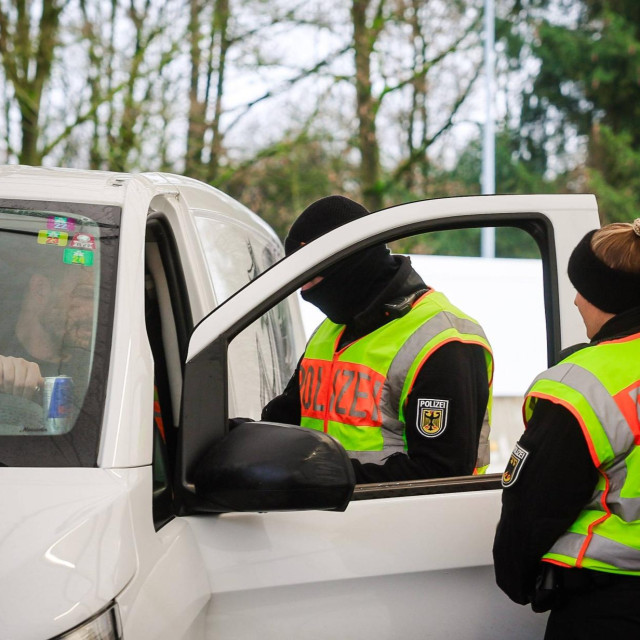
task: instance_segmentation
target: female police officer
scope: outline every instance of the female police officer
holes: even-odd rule
[[[637,637],[640,632],[640,425],[639,413],[640,369],[640,217],[633,224],[617,223],[587,234],[571,254],[568,275],[578,292],[575,301],[584,321],[590,343],[574,349],[558,364],[536,378],[525,397],[524,410],[526,430],[515,448],[503,477],[503,507],[494,545],[494,555],[497,583],[511,599],[522,604],[531,602],[535,611],[551,610],[545,639],[595,638],[613,630],[618,637]]]

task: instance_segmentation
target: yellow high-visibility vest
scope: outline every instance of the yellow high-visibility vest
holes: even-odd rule
[[[484,347],[489,387],[489,400],[481,433],[476,473],[484,472],[489,463],[489,437],[492,390],[493,359],[488,341],[478,323],[451,304],[442,293],[431,290],[418,300],[408,314],[389,322],[338,351],[337,346],[345,327],[325,319],[310,339],[300,366],[301,426],[327,432],[340,441],[352,456],[364,462],[380,463],[390,455],[407,450],[404,412],[406,401],[421,366],[438,348],[451,341],[475,344]],[[437,436],[445,426],[441,419],[447,415],[444,407],[424,406],[424,436]]]
[[[563,566],[585,568],[613,573],[640,574],[640,428],[638,396],[640,388],[640,333],[622,339],[603,342],[580,350],[536,378],[527,393],[524,405],[525,422],[529,421],[538,399],[545,399],[563,406],[572,413],[579,424],[588,445],[592,460],[600,475],[594,494],[576,520],[543,557],[545,561]]]

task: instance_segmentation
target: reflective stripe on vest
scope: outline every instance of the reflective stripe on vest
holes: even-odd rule
[[[408,314],[389,323],[340,350],[336,348],[345,326],[325,320],[309,340],[300,368],[301,426],[324,431],[337,438],[354,457],[364,462],[380,463],[391,454],[406,451],[404,408],[406,401],[420,368],[436,349],[450,341],[480,344],[485,349],[490,400],[493,364],[489,344],[479,325],[451,304],[443,294],[431,290],[419,300]],[[490,408],[489,401],[483,426],[476,472],[483,472],[489,462],[489,447],[488,443]]]
[[[539,397],[561,405],[571,412],[579,423],[588,445],[591,457],[601,476],[591,499],[565,534],[558,539],[543,559],[558,564],[612,572],[640,574],[640,426],[638,396],[640,388],[640,333],[624,339],[600,343],[578,351],[534,380],[525,398],[524,411],[525,422],[529,421]]]

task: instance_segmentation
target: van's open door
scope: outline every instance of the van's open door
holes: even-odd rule
[[[494,583],[491,549],[500,507],[500,474],[357,486],[346,512],[228,513],[187,518],[199,544],[213,590],[207,630],[213,636],[276,638],[303,629],[307,637],[423,637],[502,637],[535,638],[541,636],[546,618],[510,602]],[[224,442],[227,432],[227,362],[233,339],[278,302],[323,270],[359,248],[418,234],[486,226],[516,228],[529,234],[540,263],[542,321],[546,335],[546,364],[554,363],[561,348],[584,339],[584,329],[573,303],[574,294],[565,272],[570,252],[586,232],[600,225],[593,196],[490,196],[455,198],[400,205],[356,220],[316,240],[268,270],[204,319],[196,328],[190,341],[183,393],[178,492],[181,514],[204,512],[194,488],[194,468],[215,442]],[[514,303],[508,299],[500,301],[506,314]]]
[[[229,341],[267,310],[322,270],[353,252],[381,241],[388,242],[412,234],[440,230],[484,226],[494,227],[511,226],[522,228],[535,239],[543,261],[548,363],[552,363],[560,349],[572,344],[582,332],[581,320],[573,305],[572,288],[566,276],[566,265],[573,246],[589,230],[599,225],[595,197],[588,195],[485,196],[453,198],[419,202],[396,206],[352,222],[318,239],[270,269],[205,318],[194,330],[189,346],[183,394],[181,484],[189,493],[191,467],[211,443],[225,435],[227,428],[227,352]]]

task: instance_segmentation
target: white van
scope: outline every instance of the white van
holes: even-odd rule
[[[553,364],[561,348],[586,339],[565,269],[571,250],[587,231],[600,225],[594,197],[583,195],[463,197],[412,203],[377,212],[318,239],[286,259],[274,233],[251,212],[217,190],[192,180],[165,174],[132,175],[9,166],[0,169],[0,357],[38,361],[45,381],[14,395],[6,378],[0,385],[0,636],[1,640],[95,639],[332,638],[420,638],[501,639],[541,637],[546,618],[510,602],[494,585],[491,549],[501,499],[500,474],[354,487],[350,462],[340,445],[324,434],[289,426],[248,422],[228,431],[229,416],[259,417],[261,407],[285,386],[305,345],[296,291],[301,284],[346,255],[371,244],[411,236],[418,247],[424,234],[459,234],[461,229],[495,225],[526,235],[540,255],[547,361]],[[517,331],[521,308],[505,295],[502,312],[512,319],[514,351],[528,338]]]

